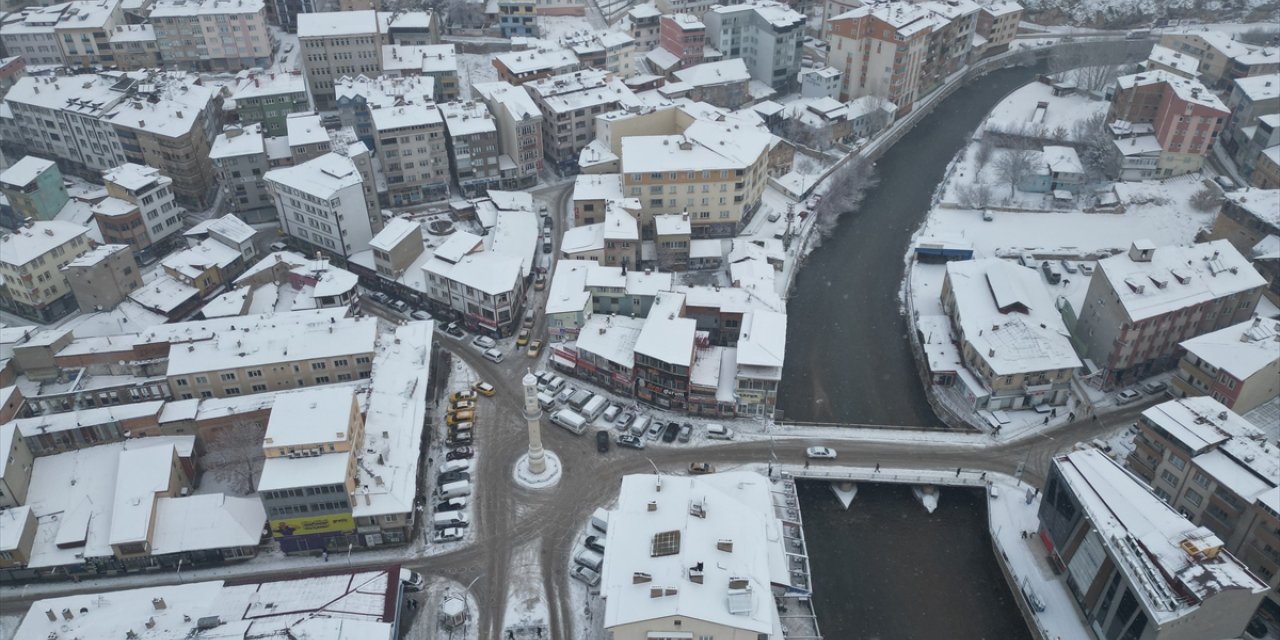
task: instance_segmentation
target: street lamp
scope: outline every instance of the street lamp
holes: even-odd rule
[[[464,619],[464,636],[467,636],[468,627],[470,619],[469,600],[469,595],[471,587],[485,574],[481,574],[476,576],[467,586],[464,591],[464,609],[466,616]]]
[[[182,582],[181,573],[181,568],[185,558],[179,558],[177,565],[177,578],[180,584]]]
[[[347,563],[350,570],[351,564],[351,554],[353,547],[353,543],[349,542],[347,552]]]

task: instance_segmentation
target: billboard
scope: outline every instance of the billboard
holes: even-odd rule
[[[349,532],[355,530],[355,522],[350,514],[330,514],[329,515],[283,519],[274,519],[269,522],[273,538],[277,538],[333,532]]]

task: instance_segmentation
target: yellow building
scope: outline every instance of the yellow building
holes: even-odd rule
[[[62,221],[36,221],[13,233],[0,236],[0,278],[4,282],[0,287],[0,308],[46,324],[76,310],[76,304],[66,277],[61,268],[91,249],[87,228]]]

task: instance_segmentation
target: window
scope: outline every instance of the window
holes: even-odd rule
[[[338,359],[334,361],[334,367],[339,368],[348,366],[348,359]]]
[[[1199,471],[1196,471],[1193,476],[1194,482],[1203,488],[1207,489],[1210,485],[1210,478]]]
[[[261,393],[267,391],[267,385],[263,384],[253,384],[250,390],[254,393]]]
[[[1181,470],[1185,469],[1186,464],[1185,460],[1175,455],[1171,455],[1169,458],[1169,462],[1175,467]]]
[[[1188,503],[1198,507],[1202,503],[1203,499],[1202,495],[1192,489],[1188,489],[1185,494],[1185,497]]]
[[[228,372],[220,374],[220,379],[223,381],[234,381],[238,378],[235,372]]]
[[[195,383],[199,385],[204,385],[208,384],[208,378],[205,376],[195,376]]]
[[[188,386],[188,380],[185,378],[179,378],[175,380],[175,386],[184,387]]]
[[[239,387],[228,387],[224,389],[224,393],[229,396],[240,395],[241,391]]]
[[[1161,479],[1165,482],[1171,486],[1177,486],[1177,477],[1173,474],[1167,470],[1161,471]]]
[[[326,362],[312,362],[311,365],[311,369],[314,371],[318,370],[322,370],[326,368]]]
[[[262,371],[256,369],[254,370],[248,370],[246,373],[248,378],[255,378],[262,377]]]
[[[327,376],[318,376],[314,379],[316,384],[326,384],[330,382],[330,378]]]

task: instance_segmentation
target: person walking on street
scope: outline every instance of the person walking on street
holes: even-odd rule
[[[880,463],[876,463],[875,468],[875,472],[877,472],[877,474],[880,470]]]
[[[959,466],[956,471],[955,475],[957,478],[960,474],[962,469]]]
[[[807,459],[806,459],[804,464],[804,468],[807,469],[809,469],[810,465],[810,461]]]

